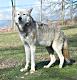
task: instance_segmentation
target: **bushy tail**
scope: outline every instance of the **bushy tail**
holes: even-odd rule
[[[64,40],[63,50],[63,54],[66,62],[69,63],[70,63],[70,56],[68,48],[67,39]]]

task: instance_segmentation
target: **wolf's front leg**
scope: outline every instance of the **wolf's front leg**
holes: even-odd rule
[[[30,46],[31,52],[31,68],[30,72],[33,73],[35,72],[35,51],[36,47],[33,45]]]
[[[29,66],[30,60],[30,56],[31,52],[30,48],[28,44],[26,44],[24,45],[26,57],[26,63],[25,68],[23,68],[19,71],[22,71],[20,72],[27,71]]]

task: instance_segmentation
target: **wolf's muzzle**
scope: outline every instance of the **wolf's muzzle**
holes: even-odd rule
[[[18,20],[21,21],[22,19],[22,17],[19,17]]]

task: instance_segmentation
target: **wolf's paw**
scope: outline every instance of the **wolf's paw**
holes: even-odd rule
[[[59,68],[62,68],[62,65],[59,65]]]
[[[32,75],[35,71],[36,70],[30,70],[30,72]]]
[[[24,68],[20,69],[21,72],[28,71],[28,69]]]
[[[47,65],[45,65],[44,68],[49,68],[49,66]]]

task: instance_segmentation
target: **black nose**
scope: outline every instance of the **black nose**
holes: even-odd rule
[[[22,19],[22,17],[17,18],[19,19],[20,22]]]

